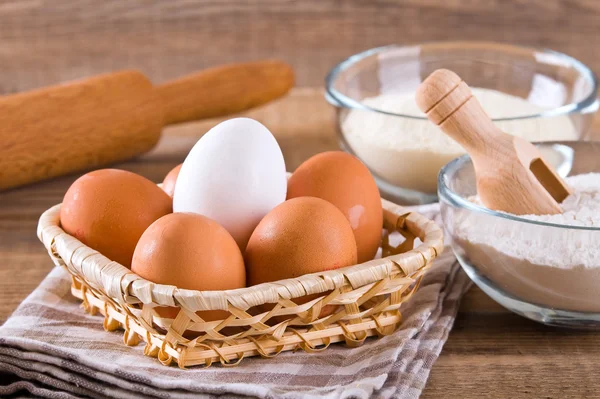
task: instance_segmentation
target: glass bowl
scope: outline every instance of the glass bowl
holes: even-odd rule
[[[396,202],[407,204],[417,204],[437,201],[437,176],[442,166],[464,153],[463,149],[430,123],[418,109],[414,100],[414,93],[422,81],[434,70],[444,68],[456,71],[472,88],[491,89],[496,93],[474,91],[496,124],[506,132],[523,136],[530,141],[579,140],[593,140],[588,128],[598,107],[596,78],[590,69],[576,59],[553,51],[486,42],[443,42],[409,46],[393,45],[369,50],[350,57],[333,68],[326,78],[326,99],[337,108],[337,124],[341,147],[361,159],[372,171],[384,196]],[[500,107],[497,102],[509,100],[511,104]],[[497,92],[512,95],[508,99]]]
[[[567,226],[528,219],[490,210],[468,200],[476,194],[475,174],[470,158],[465,155],[451,162],[441,170],[438,183],[441,210],[446,236],[462,267],[469,276],[487,295],[506,308],[530,319],[550,325],[584,328],[600,328],[600,227]],[[600,173],[600,143],[564,141],[538,144],[545,157],[563,177],[594,172]],[[596,187],[600,189],[600,178]]]

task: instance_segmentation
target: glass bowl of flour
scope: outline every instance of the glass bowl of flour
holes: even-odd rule
[[[333,68],[326,80],[326,99],[336,107],[339,137],[342,148],[360,158],[372,171],[384,196],[402,204],[434,203],[437,199],[437,175],[442,166],[466,151],[432,124],[418,108],[414,98],[417,87],[434,70],[444,68],[452,70],[462,77],[498,126],[506,132],[523,137],[530,141],[579,140],[594,140],[588,128],[598,107],[596,78],[589,68],[569,56],[551,51],[485,42],[445,42],[408,46],[389,46],[370,50],[353,56]]]
[[[474,170],[470,158],[465,155],[453,161],[443,168],[439,177],[439,197],[446,236],[458,260],[471,279],[494,300],[515,313],[546,324],[582,328],[600,328],[600,143],[588,142],[552,142],[539,145],[546,159],[553,164],[575,192],[561,204],[563,213],[555,215],[527,216],[516,216],[487,209],[477,200]]]

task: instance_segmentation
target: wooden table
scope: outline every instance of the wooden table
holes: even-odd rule
[[[322,87],[325,74],[336,63],[359,51],[392,43],[409,44],[445,40],[483,40],[550,48],[575,57],[600,72],[600,36],[598,32],[600,0],[314,0],[291,1],[273,0],[101,0],[0,0],[0,93],[18,91],[97,73],[132,67],[139,68],[157,83],[209,66],[242,60],[276,57],[291,63],[296,70],[299,85],[305,87]]]
[[[477,39],[546,47],[568,53],[600,72],[598,23],[600,19],[600,0],[530,0],[526,1],[474,0],[398,0],[362,1],[305,0],[296,2],[231,0],[223,1],[105,0],[0,0],[0,95],[117,69],[137,67],[159,82],[220,63],[277,56],[291,63],[297,71],[299,87],[291,97],[249,114],[265,122],[277,136],[290,170],[314,153],[337,147],[330,110],[314,87],[322,86],[323,78],[332,65],[358,51],[391,43],[416,43],[425,41]],[[545,327],[511,314],[474,288],[466,295],[450,338],[434,367],[423,397],[600,397],[597,360],[600,356],[600,333],[569,331]],[[77,175],[0,194],[0,324],[53,267],[35,233],[37,220],[42,211],[59,201]],[[182,160],[193,143],[216,120],[169,129],[156,150],[138,160],[118,165],[159,181],[169,169]]]
[[[506,397],[590,397],[597,394],[600,384],[597,374],[600,368],[597,364],[600,353],[600,333],[563,330],[543,326],[512,314],[495,303],[477,288],[472,288],[464,299],[452,333],[433,369],[423,397],[449,397],[478,398],[483,396]],[[2,264],[0,271],[0,323],[4,321],[26,295],[32,291],[53,266],[35,234],[37,220],[42,211],[59,202],[70,184],[77,176],[71,176],[0,194],[0,257]],[[293,170],[306,158],[318,152],[337,148],[332,109],[324,101],[321,89],[294,89],[291,96],[246,114],[265,123],[275,134],[284,152],[288,169]],[[163,138],[155,150],[139,159],[116,166],[139,173],[157,182],[175,165],[182,161],[199,136],[218,121],[212,120],[166,129]]]

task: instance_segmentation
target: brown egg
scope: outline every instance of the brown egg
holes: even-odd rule
[[[367,167],[360,161],[352,155],[339,151],[331,151],[315,155],[306,161],[293,173],[288,182],[287,199],[305,196],[311,196],[321,198],[333,204],[340,209],[350,223],[354,233],[358,251],[358,262],[361,263],[373,259],[380,245],[383,225],[383,213],[379,190],[373,177]]]
[[[156,283],[176,286],[180,288],[198,290],[222,290],[244,288],[246,281],[246,274],[242,255],[233,237],[218,223],[202,215],[189,213],[172,213],[161,218],[152,224],[144,233],[140,239],[134,253],[131,270],[143,278]],[[207,321],[225,319],[229,313],[225,311],[204,311],[197,314]],[[179,308],[163,307],[156,310],[164,317],[176,317]]]
[[[162,216],[172,212],[172,199],[150,180],[131,172],[114,169],[104,169],[88,173],[76,180],[66,193],[61,207],[61,225],[66,232],[109,258],[129,268],[136,244],[144,231],[156,220]]]
[[[179,164],[170,171],[165,177],[162,184],[162,189],[172,198],[174,193],[176,181],[179,174],[179,172],[183,164]]]
[[[324,200],[312,197],[300,197],[285,202],[277,206],[262,219],[251,236],[245,252],[245,257],[248,276],[248,286],[256,284],[301,276],[305,274],[341,268],[355,264],[357,259],[356,245],[351,227],[345,217],[336,207]],[[309,296],[295,302],[303,303],[315,298],[315,296]],[[331,311],[321,312],[322,317]]]

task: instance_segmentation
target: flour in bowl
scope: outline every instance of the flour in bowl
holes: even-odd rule
[[[454,238],[461,248],[459,255],[468,259],[477,269],[478,273],[492,281],[504,291],[522,300],[552,308],[584,312],[600,312],[600,230],[565,228],[516,221],[479,213],[459,211],[451,223]],[[600,172],[568,177],[567,182],[575,192],[561,204],[564,213],[555,215],[528,215],[523,217],[530,220],[560,225],[600,229]]]
[[[435,193],[437,188],[437,175],[441,167],[453,159],[465,153],[464,149],[441,131],[437,126],[427,120],[392,116],[381,113],[356,109],[351,109],[340,127],[349,146],[376,174],[390,183],[402,187],[428,193]],[[577,131],[568,116],[563,115],[556,117],[530,118],[517,120],[496,122],[497,126],[505,132],[533,141],[576,140],[578,136]],[[488,89],[473,88],[472,92],[492,118],[502,118],[535,115],[547,109],[531,103],[525,99]],[[389,93],[364,99],[362,104],[375,109],[400,114],[425,117],[416,104],[414,93]]]

